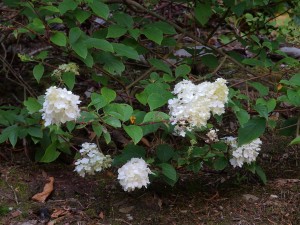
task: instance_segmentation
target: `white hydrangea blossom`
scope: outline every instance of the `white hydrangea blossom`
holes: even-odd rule
[[[141,189],[139,188],[146,187],[150,183],[148,175],[152,173],[147,164],[142,158],[133,158],[125,164],[120,168],[118,170],[118,179],[124,191],[128,191],[128,192],[132,191],[136,188]]]
[[[225,137],[224,140],[232,149],[232,157],[234,157],[230,159],[230,162],[233,167],[242,167],[244,163],[250,164],[255,161],[261,149],[261,146],[262,142],[259,137],[248,144],[243,145],[239,147],[237,147],[237,138],[231,137]]]
[[[42,118],[45,122],[44,126],[48,126],[52,124],[56,124],[59,125],[68,121],[72,121],[77,119],[80,115],[80,110],[78,105],[81,101],[79,100],[79,96],[75,95],[70,91],[65,88],[57,88],[56,86],[52,86],[46,90],[45,99],[43,104],[43,108],[39,111],[43,112]]]
[[[197,126],[198,128],[205,127],[212,114],[221,115],[225,111],[224,107],[228,100],[228,96],[229,90],[226,84],[226,80],[219,78],[214,82],[204,82],[197,85],[188,80],[184,80],[175,85],[174,89],[172,93],[176,94],[177,98],[170,99],[168,102],[172,124],[175,125],[174,132],[179,135],[185,137],[186,131],[190,131]]]
[[[94,172],[99,172],[111,166],[112,160],[110,155],[104,155],[103,153],[99,152],[99,150],[96,144],[92,143],[87,143],[87,142],[82,144],[82,149],[80,150],[81,158],[76,161],[75,164],[76,166],[74,171],[76,171],[80,176],[85,177],[86,174],[90,175],[94,175],[96,173]]]
[[[215,142],[219,141],[217,132],[220,130],[216,129],[212,129],[212,127],[206,135],[208,138],[209,139],[205,142]]]
[[[52,74],[52,76],[55,76],[60,78],[61,77],[62,73],[67,72],[72,72],[76,75],[79,75],[79,68],[77,64],[72,62],[71,63],[59,65],[58,69],[55,69]]]

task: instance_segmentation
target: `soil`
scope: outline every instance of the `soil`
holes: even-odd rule
[[[250,174],[237,170],[224,171],[220,173],[209,171],[197,174],[183,173],[180,180],[173,188],[159,181],[154,181],[148,188],[128,193],[123,191],[116,180],[116,171],[111,170],[101,174],[84,178],[79,177],[74,171],[74,166],[65,163],[37,164],[29,161],[22,152],[12,154],[13,162],[1,162],[0,167],[1,176],[0,187],[0,224],[6,225],[63,224],[85,225],[108,224],[118,225],[125,224],[140,224],[144,225],[161,224],[183,225],[208,224],[300,224],[300,185],[299,148],[294,146],[286,147],[289,140],[278,136],[270,136],[264,139],[264,145],[260,157],[260,163],[267,173],[268,181],[266,185],[261,184],[257,178]],[[54,177],[54,191],[48,198],[45,203],[34,202],[31,198],[34,194],[41,192],[49,176]]]

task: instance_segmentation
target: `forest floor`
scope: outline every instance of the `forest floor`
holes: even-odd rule
[[[153,182],[148,188],[129,193],[123,191],[116,180],[115,171],[109,171],[100,175],[84,178],[79,177],[74,171],[74,166],[65,163],[37,164],[29,161],[22,152],[14,153],[9,156],[12,162],[4,161],[0,163],[1,178],[0,183],[0,224],[5,225],[66,224],[83,225],[110,224],[114,225],[129,224],[155,225],[160,224],[164,225],[231,224],[264,224],[292,225],[300,224],[300,174],[299,159],[300,148],[293,146],[287,147],[288,139],[276,136],[263,137],[264,144],[259,160],[268,177],[268,184],[262,185],[255,177],[247,175],[241,171],[236,175],[238,171],[225,171],[218,173],[211,171],[194,174],[185,173],[181,175],[180,181],[173,187],[168,186],[158,181]],[[30,198],[35,194],[41,192],[49,176],[54,177],[54,191],[44,203],[35,202]]]

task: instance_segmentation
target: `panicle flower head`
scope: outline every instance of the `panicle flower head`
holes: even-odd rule
[[[92,143],[87,143],[87,142],[82,144],[82,149],[80,150],[81,158],[76,161],[75,164],[76,166],[74,171],[76,171],[79,175],[83,177],[87,174],[89,175],[93,175],[96,173],[94,172],[99,172],[111,166],[112,160],[110,155],[104,155],[103,153],[99,152],[99,150],[96,144]]]
[[[80,103],[79,96],[75,95],[70,91],[65,88],[57,88],[56,86],[52,86],[46,90],[45,99],[43,104],[43,108],[39,111],[43,112],[42,117],[45,122],[45,126],[48,126],[52,124],[56,124],[59,125],[68,121],[72,121],[77,119],[80,115],[80,111],[78,105]]]
[[[250,164],[255,161],[261,149],[261,146],[262,142],[259,137],[248,144],[245,144],[239,147],[238,148],[237,142],[237,138],[231,137],[225,137],[224,139],[225,143],[229,145],[231,147],[232,153],[232,157],[230,160],[231,165],[234,167],[242,167],[244,163]]]
[[[54,76],[60,78],[62,74],[63,73],[68,72],[72,72],[76,75],[79,75],[79,68],[77,64],[72,62],[71,63],[59,65],[58,69],[55,69],[52,74],[52,76]]]
[[[228,100],[228,95],[229,91],[226,85],[226,80],[219,78],[213,83],[209,82],[204,82],[197,85],[194,84],[190,81],[184,80],[176,84],[174,88],[173,93],[177,95],[177,97],[169,100],[168,105],[170,111],[169,113],[171,117],[172,124],[175,125],[174,132],[179,135],[185,137],[186,131],[190,131],[197,127],[200,128],[205,127],[212,114],[221,115],[224,111],[225,104]]]
[[[142,158],[133,158],[125,164],[120,168],[118,170],[118,179],[120,183],[123,188],[123,190],[129,192],[135,190],[135,188],[141,189],[144,185],[145,188],[150,183],[148,175],[152,173],[147,164]]]

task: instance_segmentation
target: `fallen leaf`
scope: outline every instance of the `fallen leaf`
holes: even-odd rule
[[[51,218],[57,218],[61,216],[63,216],[69,213],[68,212],[67,210],[59,209],[54,209],[54,212],[51,214]]]
[[[104,219],[104,213],[101,211],[99,214],[99,218]]]
[[[51,193],[53,191],[54,183],[54,177],[49,177],[49,182],[45,184],[44,189],[43,187],[43,192],[35,194],[32,198],[32,200],[33,200],[44,203],[47,198]]]
[[[123,207],[119,209],[119,212],[128,214],[130,212],[135,208],[134,206],[131,206],[127,207]]]
[[[151,147],[150,143],[144,136],[141,140],[142,143],[148,147]]]

